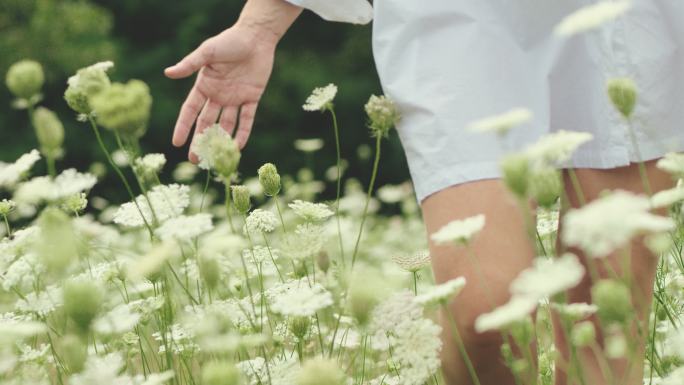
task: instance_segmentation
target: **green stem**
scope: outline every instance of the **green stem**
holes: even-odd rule
[[[646,169],[636,138],[632,125],[632,121],[628,119],[627,124],[628,132],[631,143],[638,161],[638,168],[640,176],[644,190],[644,192],[650,196],[652,195],[652,191],[649,179],[647,173]]]
[[[446,304],[444,304],[443,307],[447,315],[452,333],[465,364],[470,375],[475,385],[480,385],[480,382],[471,360],[470,359],[465,347],[452,313]]]
[[[225,195],[226,195],[225,199],[226,213],[228,221],[229,226],[232,234],[235,234],[236,232],[233,222],[232,210],[231,199],[230,183],[227,180],[225,183]]]
[[[276,195],[272,197],[272,198],[275,204],[279,217],[284,234],[285,233],[287,232],[285,224],[280,207],[280,206],[277,195]]]
[[[368,190],[361,221],[360,227],[356,241],[354,251],[352,257],[352,266],[353,268],[356,259],[360,242],[361,239],[369,205],[372,195],[374,185],[378,170],[379,163],[381,152],[381,143],[382,137],[377,135],[376,140],[376,149],[375,156],[371,178]]]
[[[572,168],[568,168],[568,172],[571,182],[574,191],[579,203],[582,206],[586,204],[586,200],[578,178],[574,169]]]
[[[4,223],[6,228],[7,236],[8,240],[11,236],[11,228],[8,220],[7,215],[3,215]]]
[[[119,167],[113,161],[109,152],[103,142],[98,128],[93,118],[89,115],[88,119],[94,132],[99,145],[101,149],[105,155],[110,165],[115,171],[121,180],[132,201],[136,207],[150,235],[150,239],[154,239],[154,234],[152,229],[144,215],[136,199],[128,182]]]
[[[344,251],[340,219],[339,210],[341,191],[341,151],[339,134],[338,123],[334,109],[335,108],[329,108],[332,116],[336,149],[336,165],[337,171],[336,192],[335,209],[338,233],[340,252],[340,259],[344,267]]]
[[[411,274],[413,274],[414,294],[415,295],[417,295],[417,272],[415,271]]]

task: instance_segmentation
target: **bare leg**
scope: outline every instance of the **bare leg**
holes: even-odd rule
[[[428,234],[432,234],[450,221],[480,214],[486,215],[486,224],[483,230],[468,247],[440,246],[431,243],[430,247],[436,280],[442,282],[461,276],[467,277],[466,287],[450,306],[451,312],[455,318],[468,353],[482,385],[503,385],[514,384],[513,376],[502,361],[500,351],[502,337],[497,333],[478,334],[473,327],[476,317],[509,300],[509,284],[521,271],[529,266],[535,254],[534,246],[527,236],[524,217],[519,207],[499,179],[470,182],[448,188],[429,197],[421,203]],[[449,323],[443,321],[443,366],[448,384],[457,385],[473,384],[450,331]]]
[[[613,374],[620,385],[636,385],[642,383],[644,350],[646,341],[645,333],[638,334],[637,329],[647,330],[657,260],[643,244],[643,239],[639,238],[632,241],[631,250],[630,273],[634,283],[632,287],[632,300],[639,324],[634,324],[634,334],[628,338],[637,338],[638,353],[631,365],[624,360],[612,360],[610,364]],[[591,169],[577,169],[576,174],[587,201],[595,200],[603,190],[621,189],[637,193],[644,193],[637,166],[633,164],[629,166],[607,170]],[[599,385],[608,383],[601,373],[595,357],[589,349],[578,351],[578,358],[581,364],[586,384]],[[654,192],[672,187],[673,183],[671,177],[655,167],[655,161],[646,162],[647,173]],[[597,265],[599,276],[603,278],[610,277],[613,271],[621,275],[625,273],[623,269],[624,253],[617,252],[607,257],[606,261],[611,268],[607,269]],[[585,302],[590,303],[591,278],[587,275],[580,285],[568,292],[568,303]],[[568,345],[559,326],[558,319],[554,319],[556,346],[567,362],[569,355]],[[580,207],[566,170],[564,177],[570,207]],[[561,370],[556,371],[556,385],[568,385],[566,373]],[[578,255],[586,266],[588,262],[585,255],[579,250],[573,248],[568,250]]]

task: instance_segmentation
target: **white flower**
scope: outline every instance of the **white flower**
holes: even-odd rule
[[[122,334],[131,331],[138,323],[141,317],[139,313],[132,311],[129,305],[125,304],[122,304],[115,307],[107,313],[94,320],[93,325],[94,331],[102,335]]]
[[[596,200],[579,209],[571,209],[564,217],[562,239],[566,245],[579,247],[593,257],[603,257],[626,244],[633,237],[638,234],[663,232],[671,230],[675,225],[672,219],[656,215],[649,212],[651,206],[648,198],[619,190]]]
[[[483,333],[489,331],[505,329],[512,324],[525,319],[537,307],[538,301],[532,298],[520,296],[513,296],[507,303],[499,307],[488,313],[483,314],[478,317],[475,322],[475,330],[479,333]]]
[[[557,258],[551,258],[539,257],[535,259],[532,266],[522,271],[513,281],[510,286],[510,290],[513,295],[525,296],[539,300],[547,297],[551,297],[566,290],[576,286],[580,283],[585,273],[585,269],[574,254],[567,253]]]
[[[248,231],[250,234],[269,233],[273,231],[278,224],[278,220],[276,216],[272,212],[261,209],[254,209],[245,220],[244,233],[245,231],[246,235]]]
[[[129,377],[122,378],[119,375],[124,366],[124,362],[119,353],[110,353],[102,357],[93,355],[89,356],[85,364],[85,368],[82,372],[72,375],[68,384],[75,385],[110,384],[126,384],[125,380],[131,381]]]
[[[170,240],[174,239],[182,241],[186,241],[191,240],[200,235],[212,230],[213,228],[211,214],[202,213],[189,216],[181,215],[177,217],[168,219],[160,227],[155,230],[155,234],[162,240]]]
[[[214,124],[203,131],[196,136],[192,144],[192,152],[196,154],[199,160],[199,167],[206,170],[213,170],[218,174],[226,177],[232,175],[236,170],[240,160],[241,155],[237,144],[226,130],[217,124]]]
[[[35,163],[40,159],[40,153],[35,149],[30,152],[22,155],[13,163],[6,163],[0,162],[0,188],[5,187],[11,187],[17,183],[22,178],[26,172],[30,170]]]
[[[135,165],[146,173],[155,174],[159,173],[162,169],[166,162],[166,158],[164,154],[158,153],[154,153],[152,154],[148,154],[140,158],[135,159]]]
[[[174,353],[179,354],[187,351],[190,352],[199,350],[199,346],[193,341],[193,333],[179,324],[173,324],[170,331],[166,333],[166,343],[169,344],[171,349]],[[165,354],[167,346],[163,342],[164,340],[160,332],[152,333],[154,339],[159,342],[159,354]]]
[[[471,123],[467,126],[467,129],[474,132],[493,132],[499,135],[505,134],[512,128],[528,122],[532,119],[533,115],[530,110],[523,108],[514,108],[502,114],[485,118]]]
[[[306,111],[321,111],[330,108],[335,97],[337,92],[337,86],[331,83],[324,87],[318,87],[313,90],[311,95],[307,98],[302,108]]]
[[[417,296],[416,301],[421,304],[425,305],[432,304],[444,304],[452,298],[460,293],[466,283],[466,279],[463,277],[459,277],[432,287],[424,293]]]
[[[189,204],[189,187],[184,185],[172,184],[170,185],[162,185],[156,186],[147,193],[147,198],[143,195],[137,196],[136,201],[148,223],[153,223],[155,217],[160,223],[172,217],[180,215]],[[143,219],[134,202],[129,202],[122,205],[114,215],[114,222],[123,226],[136,227],[145,225]],[[148,198],[154,210],[154,217],[148,203]]]
[[[392,260],[401,268],[409,272],[416,272],[421,269],[429,265],[430,265],[430,253],[426,250],[421,251],[409,254],[396,254],[392,256]]]
[[[407,198],[412,192],[411,188],[405,184],[398,185],[384,185],[377,190],[377,195],[380,200],[384,203],[391,204],[398,203]]]
[[[684,176],[684,153],[667,153],[664,157],[658,160],[656,165],[658,168],[675,176],[682,177]]]
[[[22,312],[37,314],[43,318],[62,305],[62,293],[61,289],[55,286],[51,286],[38,293],[32,292],[24,296],[24,298],[17,301],[15,305],[16,309]]]
[[[561,36],[569,36],[597,28],[619,17],[628,11],[632,5],[630,0],[618,0],[616,1],[603,1],[583,7],[564,18],[555,28],[555,34]]]
[[[382,336],[400,329],[404,323],[422,318],[423,310],[422,306],[417,302],[411,292],[405,290],[393,294],[375,307],[372,312],[371,321],[371,329],[376,332],[374,338],[377,336]]]
[[[440,367],[440,362],[439,353],[442,347],[442,343],[440,338],[441,328],[432,321],[428,319],[419,319],[405,324],[400,328],[395,331],[396,339],[393,345],[392,356],[400,366],[399,370],[403,385],[423,385]]]
[[[320,226],[309,223],[297,225],[294,234],[291,233],[286,235],[281,244],[281,248],[286,256],[294,260],[305,260],[318,254],[321,250],[326,240],[324,229]]]
[[[579,320],[584,319],[594,314],[598,311],[598,306],[592,304],[582,303],[574,303],[566,304],[552,303],[551,305],[558,313],[562,315],[570,318],[574,320]]]
[[[4,314],[0,314],[0,345],[7,346],[11,343],[24,339],[40,335],[44,333],[48,330],[46,324],[29,320],[28,317],[24,317],[16,315],[13,313],[6,313]]]
[[[537,142],[527,147],[525,153],[532,161],[542,165],[558,165],[567,161],[579,146],[591,140],[593,137],[592,133],[560,130],[541,137]]]
[[[47,176],[36,177],[24,183],[20,184],[14,194],[16,200],[21,203],[34,205],[46,201],[51,202],[78,195],[91,189],[97,183],[97,179],[94,175],[87,173],[81,173],[72,168],[65,170],[53,179]]]
[[[679,367],[666,376],[667,377],[662,378],[658,385],[680,385],[684,383],[684,367]]]
[[[559,220],[559,211],[555,209],[551,210],[540,207],[537,210],[537,223],[536,227],[538,232],[541,237],[557,232],[558,228]]]
[[[287,316],[305,317],[315,315],[317,311],[321,310],[332,305],[333,301],[331,293],[318,283],[313,283],[310,287],[306,280],[291,281],[279,295],[274,298],[271,308],[273,312]]]
[[[485,224],[485,216],[481,214],[461,220],[455,220],[447,224],[431,235],[431,239],[438,244],[454,243],[459,244],[467,244],[472,238],[475,235],[482,230]]]
[[[295,213],[297,215],[307,221],[322,221],[335,214],[330,210],[326,204],[320,203],[315,203],[307,202],[300,200],[296,200],[288,205]]]
[[[655,208],[662,208],[671,206],[679,202],[684,201],[684,187],[680,182],[676,187],[658,192],[650,198],[652,207]]]
[[[317,138],[310,139],[299,139],[295,140],[294,145],[295,149],[304,152],[314,152],[319,150],[323,147],[324,143],[323,139]]]

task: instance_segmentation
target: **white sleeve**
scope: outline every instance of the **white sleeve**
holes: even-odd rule
[[[373,8],[367,0],[285,0],[293,4],[310,10],[314,12],[324,19],[329,21],[344,22],[358,24],[367,24],[373,19]]]

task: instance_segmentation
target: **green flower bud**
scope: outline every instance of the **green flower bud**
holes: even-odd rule
[[[102,302],[104,298],[102,291],[93,281],[82,279],[72,280],[66,282],[63,288],[63,298],[65,314],[76,324],[80,331],[84,332],[88,330],[92,321],[100,311]]]
[[[596,341],[596,332],[594,324],[590,321],[583,321],[573,326],[570,337],[573,345],[577,347],[584,347],[590,345]]]
[[[2,216],[6,216],[17,207],[15,202],[11,200],[4,199],[0,201],[0,215]]]
[[[246,214],[249,210],[251,206],[249,189],[243,185],[236,185],[231,187],[231,189],[233,202],[238,212],[242,214]]]
[[[526,346],[530,344],[533,340],[535,335],[534,326],[530,317],[526,317],[525,319],[518,322],[513,323],[509,328],[510,332],[514,339],[516,343],[520,346]]]
[[[76,258],[78,254],[76,237],[71,220],[68,215],[58,208],[52,207],[48,207],[43,211],[38,219],[38,225],[40,229],[40,239],[36,246],[37,254],[41,257],[42,261],[50,271],[57,272],[64,271]]]
[[[103,163],[99,162],[93,162],[90,166],[87,172],[95,176],[99,179],[102,179],[107,173],[107,168]]]
[[[6,84],[9,90],[17,97],[23,99],[29,99],[39,93],[44,83],[45,78],[42,67],[38,62],[30,60],[23,60],[13,64],[9,69],[6,75]]]
[[[214,289],[220,280],[220,267],[218,262],[216,258],[202,255],[198,259],[198,263],[199,271],[201,276],[205,282],[208,288]]]
[[[114,65],[110,62],[102,62],[78,70],[76,74],[68,79],[68,87],[65,93],[64,97],[70,107],[77,112],[83,114],[90,114],[92,110],[89,99],[95,95],[110,87],[111,83],[106,71]]]
[[[531,196],[534,197],[538,204],[543,207],[549,208],[555,204],[560,194],[562,185],[559,172],[555,168],[546,167],[535,171],[530,179],[530,183],[529,187]]]
[[[305,337],[308,333],[310,329],[311,321],[309,317],[292,317],[290,320],[288,325],[290,330],[295,337],[300,340],[304,340]]]
[[[631,295],[629,287],[620,281],[611,279],[603,279],[596,283],[591,290],[592,302],[598,306],[598,315],[601,321],[608,325],[612,323],[623,323],[633,314],[634,310],[631,301]]]
[[[607,86],[607,91],[612,103],[615,107],[621,113],[624,118],[629,119],[635,107],[637,98],[637,88],[634,82],[628,78],[616,78],[608,81]]]
[[[510,370],[515,374],[517,378],[524,377],[529,368],[529,364],[526,359],[522,358],[517,358],[519,359],[514,359],[511,363]]]
[[[149,88],[145,83],[139,80],[131,80],[125,84],[115,83],[89,98],[90,105],[96,114],[97,120],[105,128],[119,132],[123,136],[135,139],[139,138],[145,133],[149,118],[152,101]]]
[[[68,197],[63,200],[61,207],[64,211],[71,213],[78,213],[84,210],[87,206],[88,201],[85,193],[78,193],[80,194],[75,194]]]
[[[296,381],[296,385],[343,385],[345,382],[345,375],[334,360],[318,357],[305,361],[301,369],[297,374]]]
[[[390,98],[383,95],[381,96],[371,95],[364,107],[369,120],[369,126],[373,137],[386,137],[388,134],[390,129],[397,124],[400,119],[400,114],[395,104]]]
[[[503,176],[503,180],[505,184],[513,194],[520,198],[526,197],[530,183],[530,167],[529,160],[526,156],[519,154],[512,154],[503,158],[501,164],[501,168]]]
[[[244,383],[243,381],[241,372],[234,364],[226,362],[218,362],[214,361],[204,365],[202,369],[201,377],[203,385],[240,385]]]
[[[628,348],[627,342],[624,335],[620,333],[608,335],[605,339],[604,346],[605,353],[607,358],[614,359],[624,358],[627,354]]]
[[[87,347],[78,336],[70,334],[65,336],[60,339],[60,357],[62,362],[66,367],[70,374],[81,372],[84,367],[87,357]]]
[[[45,157],[55,159],[61,157],[63,153],[62,146],[64,139],[64,128],[61,122],[55,113],[44,107],[38,107],[33,114],[33,122],[38,140],[41,146],[41,151]]]
[[[278,173],[276,166],[271,163],[266,163],[258,169],[258,173],[259,181],[263,188],[266,196],[276,196],[280,192],[281,186],[280,176]]]

